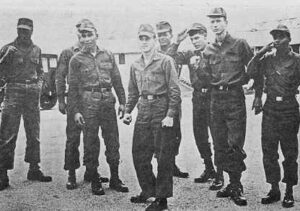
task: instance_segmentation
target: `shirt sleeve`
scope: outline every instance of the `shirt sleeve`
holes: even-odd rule
[[[266,56],[261,57],[260,55],[256,54],[250,61],[248,65],[247,70],[249,76],[254,79],[254,84],[253,86],[255,90],[255,97],[257,97],[261,98],[263,92],[264,82],[264,70],[266,66]]]
[[[137,84],[135,75],[133,66],[131,66],[130,70],[130,74],[128,88],[128,98],[125,111],[127,112],[125,113],[131,113],[138,101],[139,97],[139,92]]]
[[[165,71],[167,84],[168,88],[168,98],[169,102],[168,103],[168,107],[167,116],[172,117],[174,117],[177,112],[178,114],[178,109],[181,102],[179,83],[179,82],[176,71],[174,60],[170,58],[171,59],[167,58],[169,59],[166,59],[163,66]]]
[[[58,98],[59,103],[65,102],[64,97],[65,97],[66,87],[66,79],[68,74],[69,62],[70,59],[68,57],[67,52],[65,49],[60,55],[58,63],[58,67],[56,73],[56,87]]]
[[[118,67],[115,61],[113,54],[110,54],[113,66],[112,75],[111,73],[112,80],[112,84],[116,93],[118,97],[119,103],[121,105],[125,105],[126,101],[124,88],[122,82],[120,72]]]
[[[80,79],[79,68],[79,64],[75,58],[73,57],[70,62],[69,67],[69,86],[68,101],[70,108],[71,112],[75,113],[73,114],[80,113],[80,97],[79,93]]]

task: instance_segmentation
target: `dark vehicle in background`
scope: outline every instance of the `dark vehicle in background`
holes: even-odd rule
[[[56,105],[57,101],[57,97],[55,81],[55,77],[58,61],[57,63],[58,58],[57,55],[53,54],[42,54],[42,62],[44,73],[42,88],[40,102],[40,107],[45,110],[53,108]]]

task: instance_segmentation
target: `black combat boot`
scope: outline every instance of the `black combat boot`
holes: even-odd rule
[[[45,176],[40,169],[39,165],[36,163],[30,163],[29,170],[27,174],[27,179],[33,181],[47,182],[51,182],[52,181],[52,177],[50,176]]]
[[[280,188],[279,190],[279,185],[278,183],[274,183],[273,185],[272,183],[272,187],[270,191],[269,192],[266,197],[262,198],[261,203],[264,204],[269,204],[279,201],[281,197]]]
[[[91,175],[91,185],[92,193],[95,195],[104,195],[105,193],[103,187],[102,189],[102,185],[101,180],[96,168],[94,169],[90,169],[88,170]]]
[[[120,166],[116,165],[110,165],[111,177],[109,186],[110,188],[115,190],[119,192],[129,192],[129,191],[128,187],[125,186],[119,178],[119,174],[118,167]]]
[[[0,191],[1,191],[7,188],[8,186],[9,188],[9,179],[7,174],[7,170],[5,169],[0,169]]]
[[[156,198],[155,201],[152,202],[146,209],[146,211],[160,211],[168,209],[167,200],[166,198]]]
[[[282,202],[282,206],[285,208],[290,208],[294,206],[293,188],[293,185],[287,184],[286,187],[286,192],[284,198]]]
[[[176,164],[174,159],[173,170],[173,176],[175,177],[184,178],[188,178],[189,176],[190,175],[186,172],[182,172]]]
[[[69,170],[68,175],[68,181],[66,185],[66,187],[68,190],[72,190],[77,188],[76,178],[76,174],[75,170]]]
[[[204,160],[205,165],[205,169],[203,173],[201,174],[199,178],[195,178],[194,181],[196,183],[204,183],[209,181],[210,180],[214,179],[216,176],[216,172],[215,172],[211,158],[209,158]]]
[[[213,180],[213,181],[210,187],[209,186],[209,190],[220,190],[224,185],[224,181],[223,170],[221,168],[217,168],[217,171],[214,179]]]
[[[84,174],[84,181],[87,182],[91,182],[92,178],[92,173],[90,173],[87,169]],[[109,180],[107,177],[100,177],[102,183],[106,183],[110,181]]]
[[[232,184],[231,192],[231,196],[230,196],[232,200],[233,200],[236,205],[241,206],[245,206],[247,205],[247,201],[245,197],[243,195],[243,188],[241,184],[239,183],[235,184]]]

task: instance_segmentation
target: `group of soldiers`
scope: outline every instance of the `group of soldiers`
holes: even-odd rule
[[[282,23],[269,32],[273,38],[273,42],[265,46],[254,55],[246,40],[232,37],[227,30],[227,14],[222,7],[212,9],[208,15],[211,30],[215,35],[215,42],[207,43],[207,29],[202,23],[195,23],[177,35],[175,42],[171,42],[173,37],[172,28],[168,22],[162,21],[156,24],[156,30],[149,24],[140,25],[137,35],[141,52],[141,56],[131,65],[127,101],[118,67],[112,53],[97,45],[98,33],[93,23],[87,19],[82,19],[76,26],[78,41],[75,45],[62,51],[59,59],[56,77],[59,111],[67,116],[65,159],[64,169],[68,171],[67,189],[77,189],[76,170],[80,167],[79,154],[80,134],[83,133],[84,156],[83,163],[86,167],[84,180],[90,182],[92,193],[96,195],[105,195],[102,183],[109,182],[110,188],[120,192],[130,191],[119,177],[119,136],[115,106],[116,98],[112,92],[114,88],[119,103],[118,114],[125,124],[130,124],[132,120],[131,113],[136,106],[138,111],[134,128],[132,148],[133,161],[141,193],[130,198],[131,203],[146,203],[149,198],[156,197],[145,210],[167,210],[167,198],[173,197],[173,176],[187,178],[189,174],[180,170],[175,161],[181,140],[181,102],[179,81],[182,65],[188,65],[193,92],[193,127],[196,144],[205,165],[205,171],[193,182],[200,183],[212,181],[209,190],[217,190],[217,197],[229,197],[240,207],[248,204],[243,192],[241,181],[242,172],[246,170],[244,145],[246,129],[246,110],[243,86],[252,80],[255,93],[253,108],[257,114],[263,111],[262,130],[262,140],[263,161],[267,183],[272,184],[269,193],[261,200],[261,204],[269,204],[280,200],[281,194],[279,187],[280,175],[278,148],[279,142],[284,158],[283,166],[284,176],[282,182],[286,183],[285,195],[282,202],[283,207],[294,207],[293,187],[298,181],[298,149],[299,107],[296,96],[300,82],[300,56],[292,51],[289,45],[291,38],[290,30]],[[29,163],[28,179],[46,182],[53,180],[50,176],[45,176],[39,168],[40,157],[39,126],[40,121],[39,100],[43,75],[40,48],[32,43],[33,21],[27,18],[20,18],[17,25],[18,36],[15,41],[4,46],[0,53],[0,66],[1,76],[6,82],[4,102],[0,130],[0,191],[10,186],[7,171],[13,169],[14,153],[21,116],[23,116],[27,141],[25,161]],[[98,173],[100,144],[99,127],[106,146],[105,154],[111,175],[110,179],[103,177]],[[179,44],[188,36],[195,49],[183,52],[178,51]],[[151,161],[154,157],[157,161],[157,176],[153,173]],[[224,188],[224,172],[229,174],[229,184]],[[214,154],[209,143],[209,128],[212,135]],[[263,90],[267,97],[263,107],[261,98]],[[68,95],[66,96],[67,77],[69,85]],[[160,48],[155,45],[159,40]]]

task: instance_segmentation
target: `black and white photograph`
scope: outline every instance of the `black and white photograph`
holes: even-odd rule
[[[0,211],[74,211],[88,210],[119,211],[154,211],[259,210],[300,210],[300,189],[298,183],[299,132],[300,118],[299,102],[300,70],[300,1],[294,0],[156,0],[1,0],[0,15]]]

